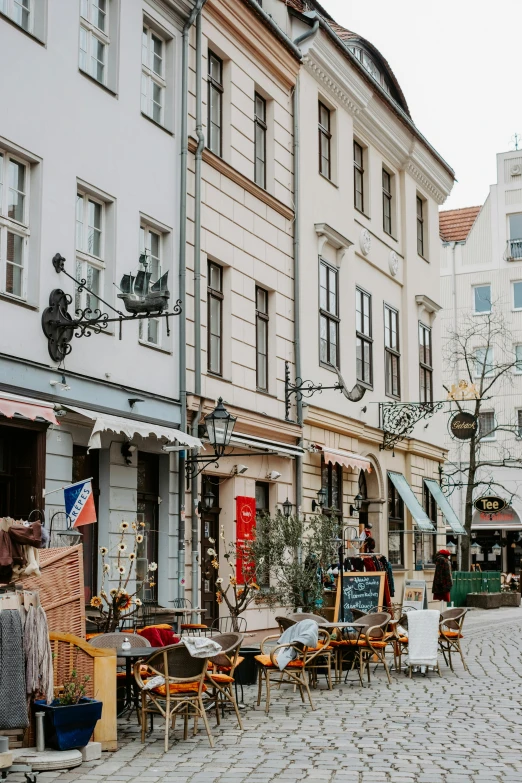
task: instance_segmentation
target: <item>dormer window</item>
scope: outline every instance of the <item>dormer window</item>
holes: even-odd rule
[[[369,54],[360,47],[352,45],[348,47],[351,52],[357,58],[372,77],[387,93],[391,95],[391,89],[389,84],[385,78],[384,75]]]

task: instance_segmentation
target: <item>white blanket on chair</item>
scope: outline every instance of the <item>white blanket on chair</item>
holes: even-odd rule
[[[408,612],[408,652],[407,663],[412,666],[416,665],[425,666],[437,666],[438,640],[438,636],[440,613],[438,610],[423,610]]]
[[[212,657],[219,653],[222,649],[221,645],[215,641],[207,637],[182,637],[181,641],[186,647],[191,656],[197,658],[207,658]]]
[[[315,648],[318,643],[318,634],[319,628],[317,623],[313,620],[309,619],[305,619],[286,629],[278,640],[278,644],[292,644],[299,643],[311,648]],[[289,663],[297,657],[297,652],[295,648],[287,647],[278,652],[277,657],[277,663],[280,670],[283,671]]]

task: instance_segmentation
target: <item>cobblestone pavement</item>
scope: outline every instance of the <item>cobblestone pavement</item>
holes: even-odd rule
[[[465,673],[460,662],[454,664],[455,674],[442,664],[442,679],[432,672],[429,676],[415,675],[412,681],[402,674],[392,674],[393,684],[389,685],[380,670],[372,678],[372,688],[361,688],[357,681],[329,690],[314,690],[315,712],[308,710],[290,687],[275,692],[270,714],[267,718],[262,707],[255,709],[255,687],[245,688],[244,732],[239,731],[233,717],[227,714],[219,729],[211,723],[217,747],[210,749],[204,731],[185,742],[177,729],[168,754],[163,751],[163,731],[159,721],[145,745],[141,745],[135,724],[123,722],[120,733],[122,740],[120,750],[65,774],[41,773],[39,781],[53,780],[98,783],[117,781],[133,783],[222,783],[292,783],[296,781],[330,783],[465,783],[522,782],[522,608],[492,611],[472,611],[466,618],[464,648],[471,673]],[[22,778],[14,775],[8,780],[13,783]]]

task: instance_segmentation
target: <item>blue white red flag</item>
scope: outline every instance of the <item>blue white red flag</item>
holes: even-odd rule
[[[70,523],[70,527],[76,527],[97,522],[91,479],[87,479],[76,483],[64,489],[65,509]]]

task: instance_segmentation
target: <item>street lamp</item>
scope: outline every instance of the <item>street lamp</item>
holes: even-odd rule
[[[502,547],[497,543],[496,543],[492,546],[491,551],[493,555],[494,553],[496,558],[497,557],[501,555],[502,551]]]
[[[353,505],[350,505],[350,516],[354,516],[354,511],[355,511],[357,515],[360,510],[361,510],[363,501],[363,497],[358,493],[354,498],[354,500]]]
[[[60,531],[56,531],[58,536],[63,539],[65,539],[63,542],[65,546],[74,546],[80,543],[82,539],[82,533],[78,529],[74,528],[69,528]]]
[[[282,505],[283,513],[286,518],[287,518],[291,515],[292,509],[292,504],[287,497],[285,501]]]
[[[316,509],[321,509],[326,506],[327,500],[327,491],[324,487],[320,487],[322,488],[317,492],[317,501],[312,500],[312,511],[316,512]]]
[[[482,553],[482,548],[478,542],[474,541],[470,547],[470,552],[472,556],[476,556]]]
[[[455,555],[457,551],[457,546],[453,541],[446,543],[446,548],[450,553],[451,555]]]
[[[212,509],[214,504],[215,498],[215,496],[209,488],[203,497],[205,506],[204,506],[207,511]]]
[[[216,458],[223,456],[224,452],[230,441],[236,421],[236,418],[227,411],[223,404],[223,398],[219,397],[217,406],[211,413],[204,417],[205,424],[210,444],[214,449]]]

